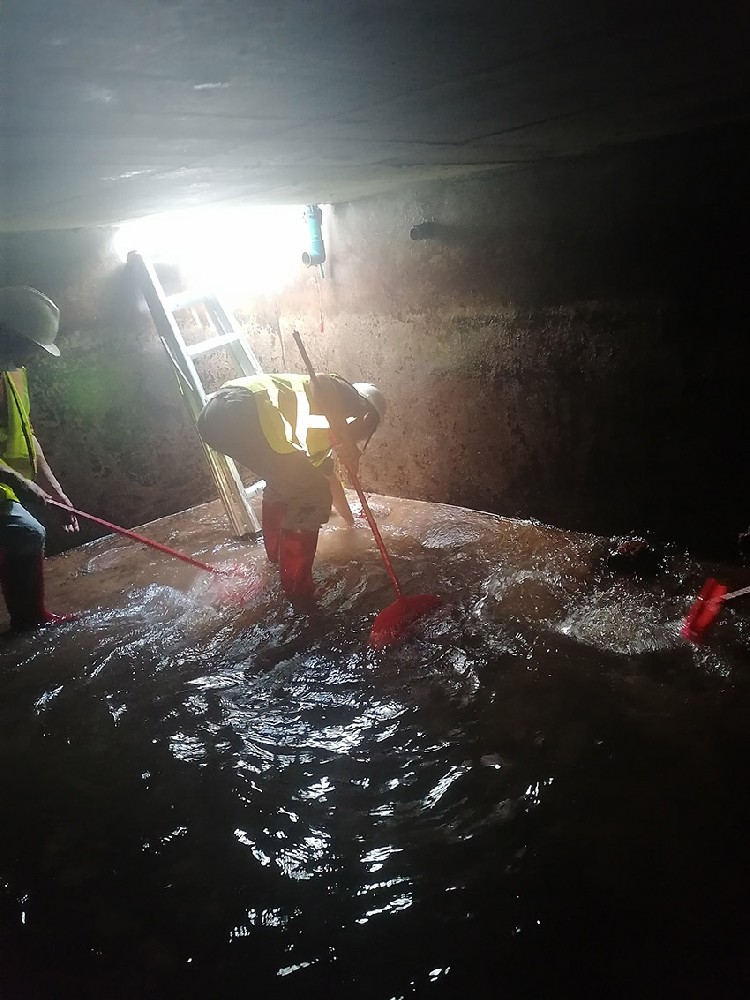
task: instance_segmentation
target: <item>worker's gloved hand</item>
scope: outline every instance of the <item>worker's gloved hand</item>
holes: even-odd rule
[[[61,518],[61,523],[64,531],[71,533],[79,531],[80,526],[75,513],[63,511],[60,507],[55,507]],[[72,503],[62,491],[56,493],[51,497],[58,502],[64,504],[68,507],[72,507]]]
[[[352,473],[357,477],[361,455],[357,447],[351,442],[346,441],[336,445],[336,453],[337,457],[346,471]]]

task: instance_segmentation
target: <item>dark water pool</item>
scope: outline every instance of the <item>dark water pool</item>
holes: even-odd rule
[[[447,508],[392,501],[378,511],[407,592],[441,591],[452,603],[416,640],[396,650],[375,654],[365,643],[371,616],[393,597],[366,534],[326,531],[317,568],[322,608],[310,618],[295,614],[282,599],[256,552],[251,557],[258,589],[246,605],[213,595],[210,583],[126,544],[100,541],[52,562],[51,587],[58,603],[94,610],[51,635],[25,638],[0,648],[0,994],[3,998],[288,997],[336,998],[743,997],[750,995],[748,624],[739,606],[723,615],[705,648],[680,641],[678,627],[705,570],[675,555],[658,579],[645,583],[600,574],[595,539]],[[202,556],[228,556],[199,515],[185,514],[160,537]]]

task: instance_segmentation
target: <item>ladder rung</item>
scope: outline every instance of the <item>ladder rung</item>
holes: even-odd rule
[[[263,491],[266,486],[265,480],[259,480],[249,486],[245,487],[245,495],[249,498],[255,496]]]
[[[204,290],[186,290],[167,297],[166,300],[167,307],[173,312],[180,310],[189,308],[194,305],[204,303],[208,300],[216,296]]]
[[[198,357],[217,349],[225,347],[233,343],[238,342],[239,338],[237,334],[232,334],[213,338],[191,345],[187,345],[186,349],[188,355],[192,358]]]

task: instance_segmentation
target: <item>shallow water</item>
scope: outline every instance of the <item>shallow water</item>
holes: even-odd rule
[[[702,648],[681,641],[678,627],[709,570],[672,551],[661,575],[648,583],[601,572],[602,540],[449,507],[376,497],[373,503],[406,593],[439,592],[448,604],[415,639],[396,649],[376,653],[366,645],[371,618],[394,597],[365,525],[352,532],[331,523],[322,534],[316,566],[320,609],[307,617],[289,608],[258,546],[227,540],[222,514],[214,504],[153,523],[143,533],[220,566],[243,559],[249,575],[227,590],[213,577],[120,538],[100,540],[49,561],[50,606],[85,611],[77,622],[0,647],[1,822],[0,827],[0,995],[4,997],[361,997],[393,1000],[415,997],[748,996],[747,807],[749,602],[726,608]],[[723,578],[739,587],[749,581],[724,566]]]

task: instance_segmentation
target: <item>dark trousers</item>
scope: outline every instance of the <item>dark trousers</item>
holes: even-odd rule
[[[4,551],[10,556],[18,555],[23,557],[43,552],[46,534],[44,526],[18,502],[3,499],[0,503],[0,551]]]

